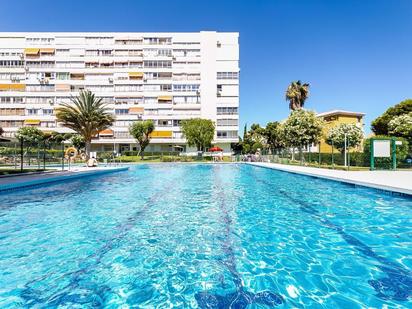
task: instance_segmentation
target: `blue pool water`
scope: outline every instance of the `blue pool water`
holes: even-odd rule
[[[0,307],[119,308],[264,308],[271,307],[286,308],[375,308],[412,307],[412,199],[344,184],[246,165],[198,165],[160,164],[133,166],[130,171],[80,179],[64,183],[0,194]]]

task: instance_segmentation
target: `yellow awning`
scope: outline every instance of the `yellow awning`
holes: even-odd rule
[[[153,138],[171,138],[172,136],[172,131],[154,131],[149,135]]]
[[[100,137],[101,136],[112,136],[114,135],[114,131],[110,129],[106,129],[99,132]]]
[[[139,78],[143,78],[144,74],[143,72],[129,72],[128,75],[129,73],[129,77]]]
[[[24,53],[27,55],[38,55],[40,51],[40,49],[38,48],[25,48]]]
[[[159,96],[158,99],[158,101],[170,101],[172,100],[172,96]]]
[[[0,84],[0,91],[24,91],[25,89],[25,84]]]
[[[142,107],[130,107],[129,110],[129,114],[142,114],[144,112],[144,108]]]
[[[26,119],[25,121],[24,119],[24,124],[35,125],[41,124],[40,123],[41,121],[40,120],[32,119]]]
[[[40,53],[53,54],[55,51],[55,49],[53,48],[41,48],[40,51]]]

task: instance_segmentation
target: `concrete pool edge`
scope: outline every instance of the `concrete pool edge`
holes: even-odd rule
[[[66,180],[71,180],[86,177],[96,176],[105,174],[118,172],[125,171],[129,169],[129,167],[105,167],[103,168],[96,168],[89,170],[76,170],[43,174],[27,175],[30,176],[39,176],[37,177],[32,177],[33,179],[19,181],[8,183],[0,183],[0,193],[2,193],[18,189],[30,188],[31,187],[65,181]],[[25,176],[19,176],[18,180],[22,179]]]
[[[276,170],[307,176],[350,184],[374,189],[403,195],[412,198],[412,180],[408,183],[411,183],[410,187],[400,186],[389,184],[384,184],[375,181],[362,179],[361,177],[355,177],[358,176],[357,172],[347,171],[328,170],[310,167],[300,166],[291,166],[272,163],[250,162],[245,162],[245,164],[253,166]],[[380,172],[372,171],[374,172],[361,172],[364,173],[375,173],[375,175]],[[330,175],[332,173],[338,174],[338,176]],[[402,172],[401,173],[412,173],[412,172]],[[394,173],[392,170],[388,173]]]

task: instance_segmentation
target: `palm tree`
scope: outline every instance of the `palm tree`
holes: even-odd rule
[[[297,110],[303,108],[305,100],[308,98],[309,94],[309,87],[310,85],[308,83],[302,84],[300,80],[291,83],[288,87],[286,91],[286,100],[289,101],[289,109],[292,110]]]
[[[56,117],[58,122],[80,134],[84,138],[85,142],[86,158],[89,159],[92,138],[96,136],[99,132],[108,128],[113,124],[114,118],[105,104],[103,103],[101,98],[97,98],[91,91],[86,90],[80,92],[79,96],[71,98],[72,103],[64,103],[56,109]]]

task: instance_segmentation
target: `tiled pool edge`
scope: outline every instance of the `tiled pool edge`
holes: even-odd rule
[[[283,172],[301,175],[332,181],[339,182],[356,186],[373,189],[379,191],[383,191],[391,194],[400,195],[405,197],[412,198],[412,190],[409,190],[401,188],[370,183],[369,182],[359,181],[337,177],[330,176],[313,173],[309,172],[292,170],[279,168],[275,166],[262,165],[258,163],[252,162],[245,162],[245,164],[253,166],[258,167],[275,170]]]
[[[129,167],[117,167],[119,168],[114,168],[98,170],[86,171],[73,172],[69,174],[57,175],[55,177],[41,178],[29,181],[20,182],[18,183],[4,184],[0,185],[0,194],[6,192],[22,189],[25,189],[38,186],[43,185],[60,182],[67,180],[71,180],[86,177],[98,176],[99,175],[118,172],[125,171],[129,169]]]

